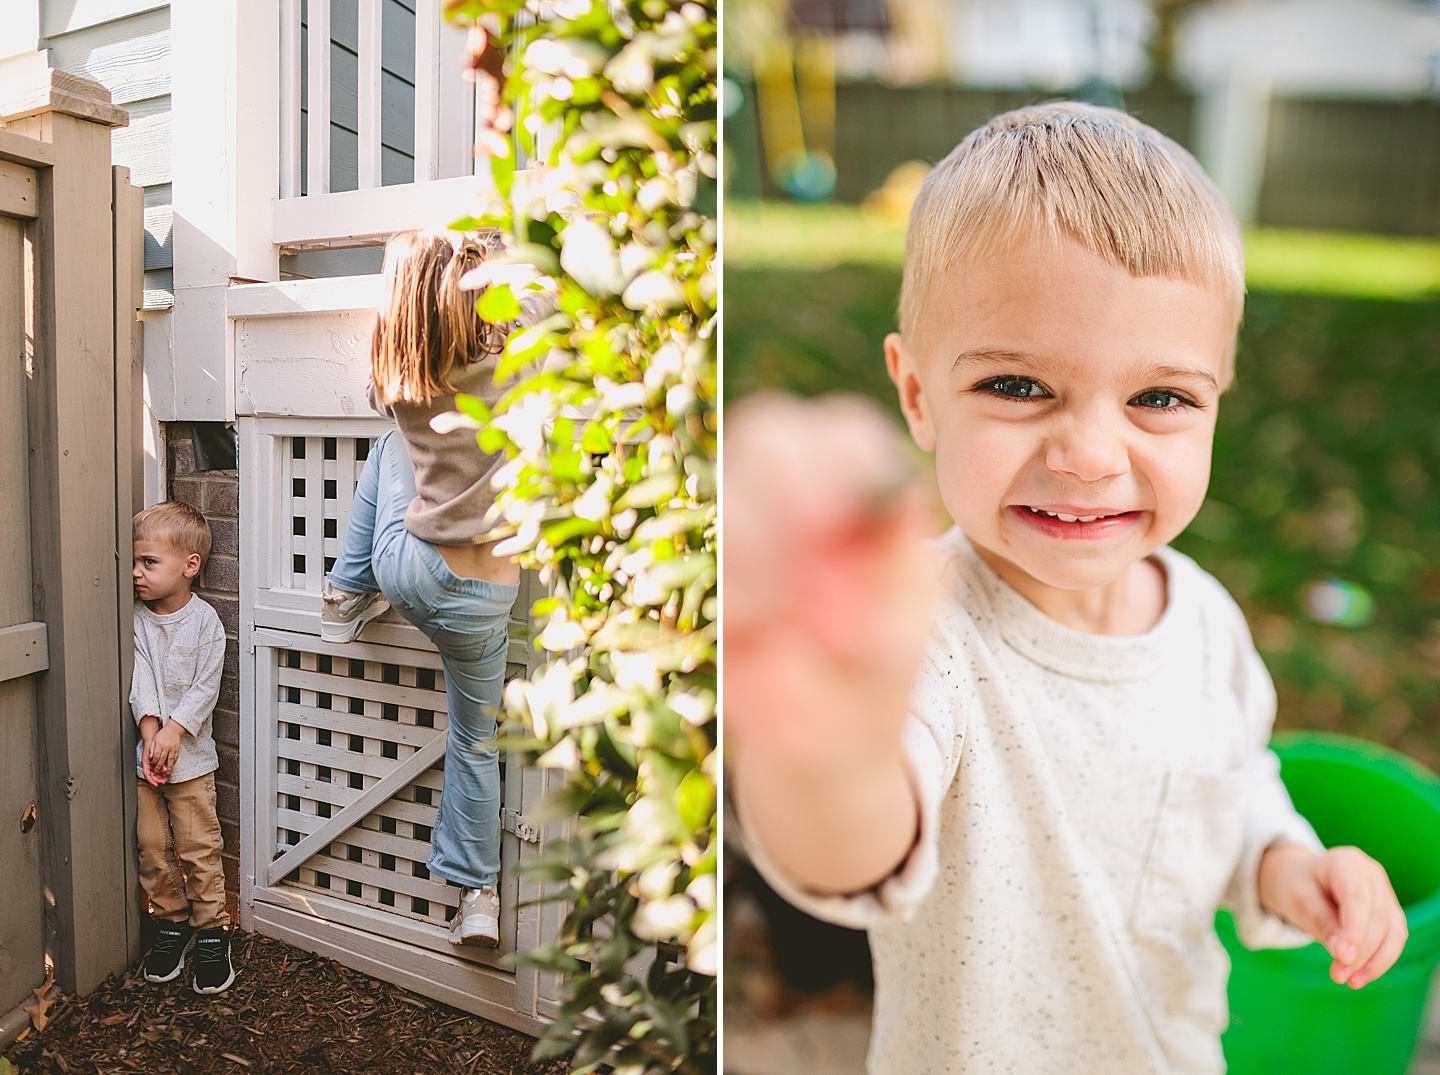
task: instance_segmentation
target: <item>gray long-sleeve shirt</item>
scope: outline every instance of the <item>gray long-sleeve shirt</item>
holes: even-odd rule
[[[218,698],[224,661],[225,639],[223,626],[213,607],[195,595],[177,612],[160,615],[137,602],[134,611],[134,667],[130,696],[132,713],[137,725],[146,714],[158,717],[162,726],[174,719],[190,734],[181,739],[179,754],[168,779],[173,784],[199,777],[218,769],[218,757],[212,733],[212,715]],[[137,745],[137,774],[143,777],[141,758],[144,742]]]

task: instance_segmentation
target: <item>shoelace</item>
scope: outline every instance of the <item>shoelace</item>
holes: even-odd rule
[[[186,933],[164,930],[157,933],[153,949],[158,954],[168,954],[183,947],[187,940]]]
[[[194,952],[195,957],[198,962],[215,963],[221,962],[225,956],[225,943],[224,939],[203,939],[197,940]]]

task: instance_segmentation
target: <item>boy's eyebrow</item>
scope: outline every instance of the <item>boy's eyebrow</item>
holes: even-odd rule
[[[952,371],[967,362],[1017,362],[1044,370],[1054,369],[1058,364],[1052,359],[1030,352],[989,348],[976,348],[963,351],[957,355],[952,365]],[[1195,378],[1205,382],[1214,389],[1219,390],[1219,384],[1215,375],[1204,368],[1163,364],[1157,364],[1141,370],[1139,379]]]

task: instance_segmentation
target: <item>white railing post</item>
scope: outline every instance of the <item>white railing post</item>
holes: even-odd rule
[[[279,119],[279,197],[284,198],[299,197],[301,189],[301,131],[301,56],[300,52],[301,22],[300,0],[279,0],[279,35],[280,98]]]
[[[330,188],[330,139],[331,59],[330,0],[308,0],[308,45],[307,194],[311,196],[328,193]]]
[[[439,162],[440,10],[439,0],[416,0],[415,51],[415,117],[414,148],[415,182],[428,182],[439,178]]]
[[[357,91],[358,113],[358,186],[362,189],[377,187],[382,183],[381,167],[382,149],[381,108],[382,0],[358,0],[358,82]]]

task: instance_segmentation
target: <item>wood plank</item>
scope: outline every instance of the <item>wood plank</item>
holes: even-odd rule
[[[387,889],[406,896],[424,899],[450,907],[458,906],[459,889],[447,885],[444,881],[415,877],[399,871],[388,871],[332,855],[316,854],[307,861],[305,868],[347,880],[352,880],[371,887]],[[346,838],[342,837],[333,843],[346,842]]]
[[[280,88],[279,143],[279,198],[299,197],[301,188],[301,16],[301,0],[280,0],[280,31],[279,52]]]
[[[41,28],[43,36],[48,39],[153,11],[168,9],[170,0],[69,0],[64,4],[46,2],[41,4],[42,23]],[[54,42],[46,40],[47,47],[54,47]]]
[[[435,734],[436,729],[402,722],[375,718],[336,709],[326,709],[286,702],[280,702],[278,708],[277,720],[329,731],[333,734],[362,736],[384,742],[415,748],[425,745]],[[444,720],[443,707],[438,715]]]
[[[44,625],[29,623],[34,614],[31,569],[29,438],[26,403],[29,392],[26,368],[35,344],[27,339],[26,288],[22,286],[0,287],[0,352],[8,356],[0,365],[0,625],[20,624],[20,635],[40,627],[40,645],[44,646]],[[25,280],[25,225],[22,221],[0,218],[0,278],[12,281]]]
[[[50,667],[46,624],[42,622],[28,622],[0,629],[0,683],[46,670]]]
[[[234,323],[234,350],[237,371],[237,413],[259,415],[291,415],[366,416],[372,412],[368,400],[368,349],[376,318],[374,310],[300,315],[279,320],[241,320]],[[305,587],[319,593],[318,578],[313,587]]]
[[[30,679],[11,679],[13,661],[6,659],[6,651],[28,634],[43,654],[44,624],[25,622],[1,631],[0,641],[0,817],[17,819],[0,826],[0,906],[6,908],[0,917],[0,1011],[18,1003],[42,972],[44,953],[44,901],[41,858],[42,833],[33,826],[27,832],[21,820],[37,797],[36,688]],[[0,351],[9,357],[0,366],[0,624],[14,624],[32,617],[30,498],[28,467],[27,379],[23,360],[26,349],[26,287],[0,287]],[[24,222],[0,218],[0,280],[24,280]],[[33,659],[23,662],[17,674],[37,669]]]
[[[333,954],[327,946],[336,930],[354,931],[361,938],[374,934],[374,942],[357,941],[356,951],[384,962],[384,970],[362,971],[536,1037],[541,1024],[530,1015],[516,993],[514,972],[497,965],[505,950],[450,945],[446,926],[366,906],[318,891],[287,884],[257,892],[257,917],[267,933],[289,921],[296,924],[296,932],[279,937],[350,964],[343,954]]]
[[[100,123],[49,110],[9,123],[12,129],[53,143],[56,163],[41,182],[41,215],[30,231],[35,260],[34,329],[36,352],[30,392],[33,582],[45,589],[51,668],[36,682],[45,746],[40,773],[42,833],[52,907],[50,946],[57,977],[66,991],[88,993],[110,974],[129,965],[127,863],[133,836],[124,832],[123,728],[115,713],[119,666],[115,481],[115,385],[111,141],[108,119],[115,118],[101,88],[74,78],[64,91],[67,96],[89,95],[85,113],[108,118]]]
[[[128,126],[113,133],[113,163],[130,168],[132,184],[146,188],[171,182],[171,123],[170,98],[166,96],[132,104],[127,109],[131,118]]]
[[[379,186],[381,181],[380,165],[382,132],[381,119],[381,61],[382,57],[381,20],[381,0],[358,0],[359,5],[357,84],[357,133],[359,145],[358,186],[363,189]]]
[[[0,128],[0,160],[35,167],[48,167],[54,164],[55,157],[54,150],[49,144],[34,138],[24,136],[14,131]]]
[[[306,194],[312,196],[326,194],[330,188],[330,109],[331,87],[330,0],[310,0],[307,9],[307,106],[306,111],[307,133],[306,149],[307,159],[307,177]]]
[[[493,190],[493,180],[487,173],[402,186],[391,186],[274,202],[274,241],[283,247],[350,240],[384,238],[398,231],[426,227],[444,227],[456,219],[475,211],[482,193]]]
[[[293,795],[342,807],[347,806],[363,793],[363,789],[350,788],[347,784],[327,782],[302,776],[294,776],[278,771],[275,776],[275,786],[279,794]],[[418,803],[394,796],[373,810],[369,817],[388,817],[394,820],[433,828],[437,811],[437,805]],[[415,779],[414,784],[427,786],[438,781],[434,778],[442,776],[435,770],[428,770]]]
[[[414,178],[416,183],[426,183],[439,179],[440,97],[440,36],[441,22],[439,0],[417,0],[415,22],[415,148],[414,152],[415,164]]]
[[[342,772],[360,775],[378,780],[388,777],[396,768],[409,760],[410,754],[393,759],[363,751],[351,751],[345,746],[321,746],[313,742],[281,736],[276,739],[276,753],[279,760],[298,762],[302,765],[324,766]],[[443,733],[437,737],[444,739]],[[413,781],[405,781],[407,786]]]
[[[0,215],[21,218],[32,219],[38,215],[38,183],[36,173],[33,168],[7,161],[0,161]]]
[[[415,777],[443,757],[446,737],[439,734],[434,740],[403,761],[353,802],[329,819],[326,825],[306,837],[279,858],[269,864],[265,871],[266,883],[272,885],[328,843],[339,833],[357,823],[370,809],[413,781]]]
[[[383,276],[372,275],[240,285],[229,288],[226,297],[226,316],[232,319],[283,316],[299,313],[376,309],[383,297]]]
[[[121,105],[170,94],[171,61],[170,14],[166,6],[65,34],[49,42],[51,66],[93,79],[110,90],[112,102]]]
[[[347,689],[353,685],[363,687],[364,697],[396,705],[428,710],[436,713],[438,721],[443,724],[446,711],[446,695],[444,690],[435,690],[371,680],[358,681],[339,674],[329,674],[306,670],[289,668],[282,664],[277,671],[278,683],[282,686],[291,686],[306,690],[335,694],[348,697]],[[395,653],[390,654],[385,663],[398,663]]]
[[[425,863],[431,851],[431,843],[396,834],[392,834],[362,826],[355,826],[334,842],[361,847],[379,854],[388,854],[408,864],[414,862]],[[326,819],[318,814],[294,810],[281,806],[277,811],[277,827],[306,834],[310,833]]]
[[[132,517],[144,504],[143,404],[144,334],[137,312],[143,302],[144,248],[144,191],[130,183],[128,169],[112,166],[113,241],[114,251],[113,295],[115,370],[115,540],[120,569],[116,574],[117,636],[120,676],[115,688],[116,712],[128,715],[128,694],[133,671],[133,588],[125,552],[132,546]],[[126,941],[132,962],[141,955],[141,910],[133,899],[126,902]],[[137,809],[134,780],[122,780],[124,832],[134,831]],[[122,719],[122,758],[133,758],[138,732],[133,721]],[[126,892],[139,890],[138,860],[133,854],[126,856]]]

